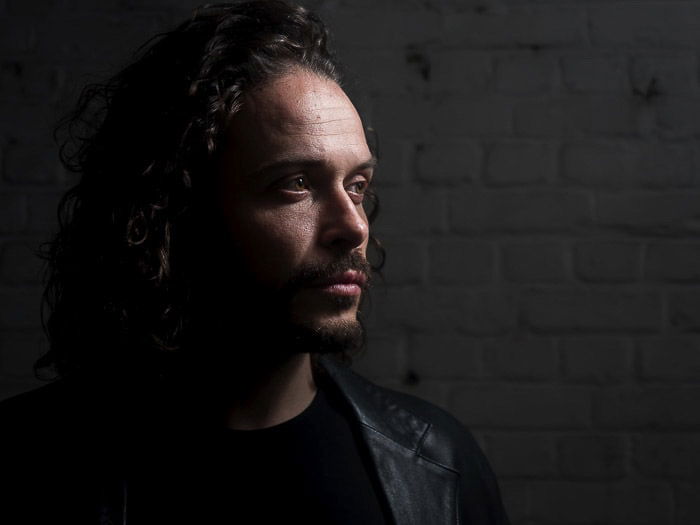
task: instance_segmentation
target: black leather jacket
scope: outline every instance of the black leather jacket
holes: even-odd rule
[[[322,357],[319,362],[350,407],[367,445],[395,522],[399,525],[459,524],[464,525],[508,525],[508,520],[501,501],[496,480],[485,458],[474,439],[461,423],[442,409],[418,398],[381,387],[365,379],[332,358]],[[101,439],[108,432],[100,425],[85,425],[99,408],[85,402],[79,410],[61,385],[52,384],[0,403],[0,424],[7,442],[3,449],[9,457],[2,475],[2,523],[61,523],[69,519],[71,523],[130,524],[129,483],[118,475],[123,457],[110,452],[121,438]]]
[[[325,358],[321,362],[351,406],[361,427],[361,432],[367,443],[397,525],[457,524],[464,525],[504,525],[509,523],[501,501],[496,479],[478,445],[463,425],[452,416],[440,408],[416,397],[379,387],[331,359]]]

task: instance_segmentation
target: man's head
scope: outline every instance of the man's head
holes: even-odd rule
[[[341,88],[337,65],[326,47],[326,32],[319,20],[304,9],[271,0],[201,10],[174,31],[159,37],[137,60],[105,84],[88,88],[67,123],[72,140],[63,149],[65,163],[82,177],[61,203],[62,225],[45,256],[49,262],[46,298],[50,313],[46,329],[52,346],[36,367],[54,366],[59,375],[136,372],[162,374],[168,358],[185,356],[216,360],[223,355],[231,362],[252,352],[327,351],[347,353],[360,345],[362,333],[357,314],[361,294],[370,275],[366,249],[371,242],[366,204],[373,199],[367,189],[375,165],[357,112]],[[262,339],[274,348],[253,348]],[[289,349],[277,349],[286,340]]]

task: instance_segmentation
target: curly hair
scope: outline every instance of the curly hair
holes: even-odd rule
[[[49,368],[59,377],[116,374],[137,368],[145,374],[161,373],[163,357],[181,350],[191,325],[192,274],[199,209],[203,209],[211,172],[228,123],[248,89],[299,66],[341,84],[339,65],[327,47],[328,31],[316,16],[304,8],[278,0],[263,0],[225,5],[203,6],[174,30],[154,37],[140,48],[133,62],[107,81],[85,87],[74,110],[59,123],[55,136],[65,135],[60,151],[61,161],[68,169],[81,175],[77,184],[68,190],[58,205],[59,232],[45,245],[39,255],[47,261],[42,308],[42,324],[49,340],[49,350],[34,363],[35,376]],[[376,197],[371,193],[369,219],[371,223],[378,210]],[[369,244],[377,248],[383,262],[383,250],[372,236]]]

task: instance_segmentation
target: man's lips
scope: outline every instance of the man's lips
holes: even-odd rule
[[[349,270],[324,279],[319,279],[311,283],[311,287],[324,287],[339,284],[353,284],[364,287],[367,281],[367,277],[364,273],[354,270]]]
[[[319,288],[326,292],[342,295],[359,295],[365,287],[367,283],[367,276],[362,272],[352,270],[348,270],[328,278],[320,279],[315,281],[310,284],[310,288]]]

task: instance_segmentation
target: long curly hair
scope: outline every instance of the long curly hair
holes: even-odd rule
[[[138,50],[133,62],[107,81],[85,87],[74,110],[61,121],[56,130],[62,164],[80,175],[79,182],[65,193],[58,206],[59,229],[54,238],[43,245],[39,255],[47,261],[42,308],[42,324],[49,340],[49,350],[34,363],[35,376],[41,377],[48,368],[60,378],[122,374],[138,370],[143,374],[162,374],[164,357],[179,352],[192,328],[192,294],[199,227],[215,160],[229,119],[239,109],[243,95],[254,86],[299,66],[341,84],[339,65],[327,47],[328,31],[316,16],[304,8],[278,0],[261,0],[234,4],[207,6],[195,10],[192,17],[171,31],[154,37]],[[371,223],[378,210],[375,195],[371,194],[368,215]],[[377,248],[383,263],[383,250],[372,236],[369,243]]]

